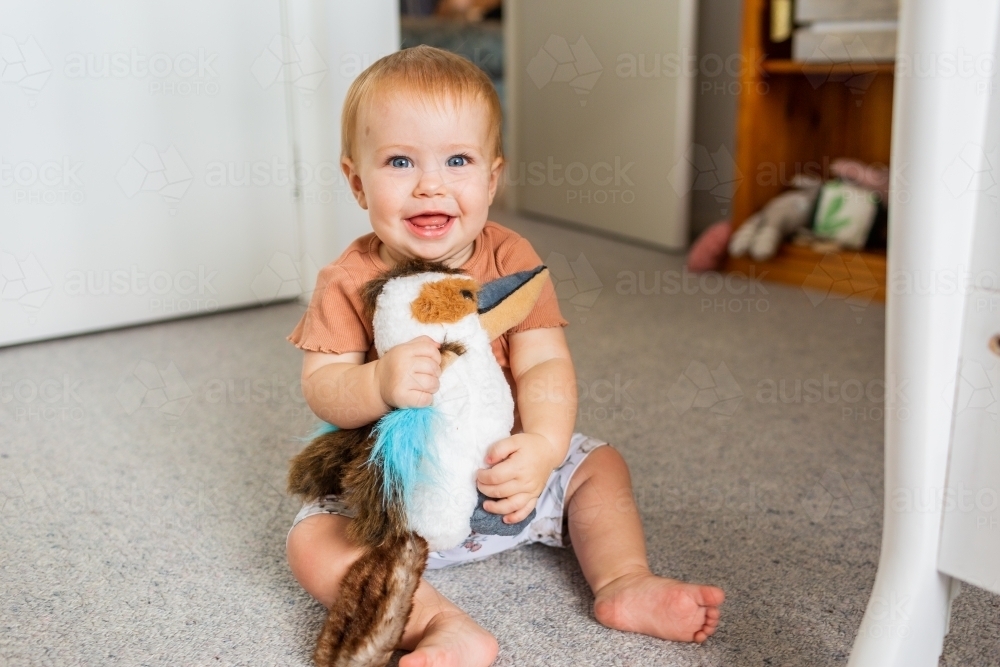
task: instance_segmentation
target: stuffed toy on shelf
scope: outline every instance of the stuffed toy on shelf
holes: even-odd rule
[[[774,257],[783,239],[809,224],[814,205],[822,184],[818,178],[801,175],[795,175],[792,184],[795,189],[782,193],[766,204],[762,210],[749,217],[731,236],[728,248],[731,256],[738,257],[748,254],[756,261],[765,261]]]
[[[475,479],[492,444],[509,436],[513,426],[514,404],[510,388],[493,353],[490,342],[527,317],[549,279],[546,266],[510,275],[481,285],[460,271],[435,263],[411,259],[364,285],[361,297],[373,322],[375,348],[381,356],[393,347],[426,335],[440,344],[442,369],[439,388],[428,408],[394,408],[372,425],[342,430],[328,424],[293,461],[289,475],[289,491],[309,501],[336,494],[357,514],[347,529],[351,539],[366,549],[343,578],[337,603],[332,606],[319,637],[314,658],[319,667],[386,665],[402,634],[429,552],[449,549],[462,543],[471,533],[517,535],[534,519],[535,511],[518,524],[504,524],[501,516],[486,512]]]
[[[777,196],[732,232],[728,242],[729,255],[734,257],[748,256],[761,263],[774,257],[783,241],[791,237],[797,245],[808,245],[818,252],[837,250],[885,249],[887,241],[886,227],[889,175],[887,168],[850,159],[839,159],[832,162],[830,171],[834,178],[825,182],[814,176],[796,175],[792,181],[793,188]]]
[[[832,242],[838,248],[856,250],[864,248],[878,213],[880,200],[877,194],[869,190],[845,181],[833,180],[823,184],[818,199],[812,229],[813,236],[817,239]]]

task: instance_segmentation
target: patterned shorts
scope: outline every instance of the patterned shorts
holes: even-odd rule
[[[537,502],[535,519],[520,533],[514,536],[485,535],[472,532],[463,544],[447,550],[431,552],[428,559],[427,569],[439,569],[453,565],[479,560],[523,544],[539,542],[550,546],[563,547],[568,546],[568,540],[564,533],[564,497],[573,474],[582,462],[593,450],[608,443],[575,432],[572,437],[568,452],[564,460],[551,474]],[[317,501],[305,504],[293,520],[292,528],[306,517],[324,513],[352,517],[355,513],[336,496],[327,496]]]

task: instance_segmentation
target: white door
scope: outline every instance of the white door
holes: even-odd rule
[[[363,224],[363,213],[348,197],[339,169],[339,114],[345,89],[363,65],[399,47],[398,8],[391,0],[361,3],[289,2],[291,39],[282,40],[282,3],[277,0],[77,3],[66,0],[0,1],[0,346],[289,298],[311,288],[317,266],[332,260]],[[302,201],[295,200],[291,133],[298,140]]]
[[[956,196],[969,202],[972,207],[973,238],[965,283],[965,309],[958,371],[954,385],[954,407],[944,516],[942,526],[939,567],[942,572],[1000,594],[1000,181],[1000,77],[994,72],[993,80],[981,89],[986,116],[985,132],[980,140],[961,146],[957,158],[944,173]],[[1000,55],[999,40],[994,42],[991,63]],[[1000,15],[994,6],[993,21],[1000,21]],[[1000,24],[993,25],[995,41]],[[981,16],[988,16],[985,5]]]
[[[1000,0],[968,0],[961,2],[902,2],[901,7],[894,100],[888,263],[889,285],[886,313],[886,382],[895,389],[885,395],[885,509],[880,561],[871,596],[848,663],[850,667],[937,667],[959,579],[998,592],[1000,553],[996,505],[1000,491],[1000,460],[995,422],[1000,389],[991,341],[1000,326],[997,282],[1000,215],[997,208],[1000,125],[997,103]]]
[[[696,76],[695,39],[696,0],[666,0],[659,2],[584,0],[547,0],[543,2],[509,1],[508,50],[509,131],[513,136],[505,186],[520,211],[580,224],[670,249],[684,248],[687,242],[687,220],[693,156],[688,154],[692,141],[693,88]]]

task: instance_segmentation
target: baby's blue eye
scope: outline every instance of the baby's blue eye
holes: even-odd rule
[[[458,167],[463,166],[467,164],[468,158],[462,155],[457,155],[449,158],[447,162],[447,166],[452,167]]]
[[[390,163],[392,167],[399,168],[405,168],[409,166],[410,162],[408,158],[404,157],[397,157],[399,156],[391,158]]]

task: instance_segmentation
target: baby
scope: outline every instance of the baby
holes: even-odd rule
[[[321,271],[311,304],[289,339],[305,352],[301,382],[307,402],[319,417],[344,429],[370,424],[393,408],[428,406],[439,386],[441,356],[437,344],[426,336],[392,348],[379,359],[374,351],[372,326],[358,296],[361,285],[408,257],[436,261],[463,270],[481,283],[542,264],[527,240],[486,219],[503,170],[500,104],[491,82],[475,65],[456,55],[424,45],[383,57],[362,73],[348,91],[342,119],[342,169],[360,206],[368,211],[374,232],[356,240],[338,259]],[[576,379],[554,290],[549,282],[528,318],[495,341],[493,351],[511,386],[516,406],[513,435],[493,444],[477,480],[480,491],[491,498],[483,507],[509,524],[519,523],[535,511],[535,517],[517,536],[471,535],[463,545],[429,556],[428,569],[474,560],[532,541],[562,547],[571,544],[595,597],[594,615],[605,626],[677,641],[703,642],[716,631],[723,590],[654,576],[648,568],[643,532],[624,459],[609,445],[573,432],[576,415]],[[352,511],[333,496],[302,507],[287,538],[287,554],[292,572],[305,590],[327,607],[336,604],[342,576],[364,551],[346,537]],[[402,667],[429,665],[489,666],[499,650],[494,637],[423,580],[399,648],[410,651],[399,663]]]

